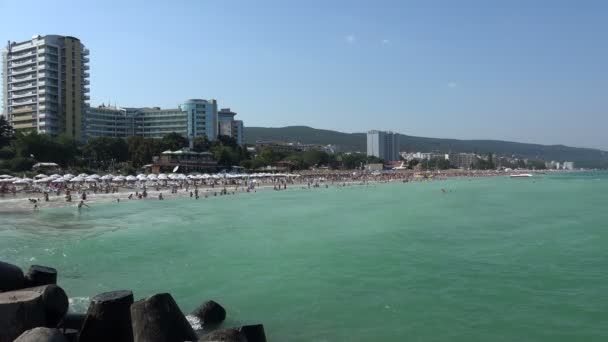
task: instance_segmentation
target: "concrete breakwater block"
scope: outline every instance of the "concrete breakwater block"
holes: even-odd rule
[[[60,330],[71,329],[79,331],[82,329],[82,326],[86,317],[86,314],[78,313],[67,313],[59,324],[58,327]]]
[[[0,327],[0,341],[12,341],[24,332],[35,327],[42,327],[46,325],[45,308],[41,292],[26,290],[17,290],[8,292],[0,293]]]
[[[24,287],[25,280],[23,272],[18,266],[0,261],[0,292],[11,291],[21,289]]]
[[[41,294],[44,310],[46,322],[44,326],[54,328],[59,324],[66,314],[68,310],[69,304],[68,298],[64,290],[59,286],[51,284],[52,285],[46,285],[28,288],[24,290],[37,292]]]
[[[102,293],[93,297],[82,326],[79,338],[80,342],[99,342],[104,341],[129,342],[133,342],[133,336],[131,318],[131,306],[134,301],[132,292],[127,290],[121,290]]]
[[[230,342],[266,342],[266,338],[263,325],[261,323],[256,325],[249,325],[243,326],[239,328],[232,328],[221,330],[215,331],[201,337],[198,341],[205,342],[213,342],[217,341]]]
[[[14,342],[69,342],[60,331],[56,329],[50,328],[41,327],[37,327],[26,331],[21,334]]]
[[[200,319],[201,323],[205,325],[214,324],[218,324],[224,321],[226,317],[226,312],[224,308],[219,304],[213,300],[209,300],[200,305],[200,306],[191,313],[194,317],[195,316]]]
[[[176,341],[197,341],[198,337],[170,294],[166,293],[160,293],[138,301],[131,305],[131,314],[133,335],[135,342],[153,342]]]
[[[57,270],[51,267],[42,266],[38,265],[32,265],[29,269],[25,276],[25,286],[28,287],[43,286],[41,285],[56,284],[57,282]]]

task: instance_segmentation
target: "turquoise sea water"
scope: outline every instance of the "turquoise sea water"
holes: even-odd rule
[[[133,289],[136,299],[158,292],[170,292],[186,313],[210,297],[224,305],[229,313],[224,326],[262,322],[271,341],[608,341],[608,173],[583,173],[539,176],[531,179],[488,178],[447,180],[425,183],[399,183],[339,188],[256,193],[197,200],[135,201],[99,205],[80,212],[72,208],[42,210],[38,213],[0,214],[0,259],[26,267],[33,263],[54,266],[60,271],[59,282],[66,289],[76,310],[84,311],[89,297],[106,290]]]

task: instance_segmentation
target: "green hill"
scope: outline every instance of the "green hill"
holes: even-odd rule
[[[608,168],[608,152],[589,148],[577,148],[560,145],[542,145],[493,140],[466,140],[430,138],[400,135],[400,147],[401,151],[424,152],[434,151],[443,153],[454,152],[472,152],[483,154],[491,152],[499,155],[512,156],[523,158],[563,161],[574,161],[576,167],[591,167]],[[357,151],[366,152],[366,133],[345,133],[329,130],[317,129],[305,126],[289,126],[279,128],[245,127],[245,139],[247,144],[252,144],[258,141],[271,141],[298,142],[308,144],[332,144],[337,146],[340,151]]]

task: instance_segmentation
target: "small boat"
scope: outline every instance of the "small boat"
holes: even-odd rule
[[[512,178],[528,178],[534,176],[531,174],[513,174],[509,176]]]

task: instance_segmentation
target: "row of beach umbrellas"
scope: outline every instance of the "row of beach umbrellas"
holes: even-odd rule
[[[278,173],[274,174],[270,173],[236,174],[227,173],[211,174],[196,174],[186,175],[181,173],[163,174],[165,173],[155,174],[140,174],[136,176],[130,175],[127,176],[107,174],[102,176],[95,174],[90,175],[82,173],[77,175],[67,174],[63,175],[55,174],[48,176],[44,174],[39,174],[31,178],[24,177],[24,178],[15,177],[8,175],[0,175],[0,183],[23,184],[38,183],[78,183],[117,182],[172,181],[177,181],[219,179],[236,179],[278,177],[298,177],[299,175],[294,174]]]

